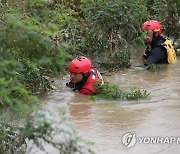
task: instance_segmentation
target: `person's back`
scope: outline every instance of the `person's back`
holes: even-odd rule
[[[166,39],[161,36],[157,35],[159,36],[157,36],[154,38],[153,39],[151,43],[147,49],[144,55],[145,60],[146,58],[146,63],[145,61],[144,65],[156,64],[160,64],[164,63],[166,64],[168,63],[167,58],[167,52],[166,47],[165,49],[162,45],[165,41]]]

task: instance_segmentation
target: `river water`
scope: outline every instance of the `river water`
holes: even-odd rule
[[[110,83],[114,83],[125,89],[133,86],[137,86],[141,89],[145,89],[150,93],[150,97],[144,100],[122,101],[111,101],[103,100],[91,101],[88,96],[73,92],[66,88],[63,80],[57,80],[55,83],[57,89],[47,96],[44,101],[48,103],[48,107],[57,109],[63,106],[67,108],[71,119],[80,135],[84,138],[95,143],[93,147],[95,152],[99,154],[176,154],[180,152],[180,61],[176,64],[170,65],[162,65],[160,70],[156,72],[151,72],[139,67],[133,67],[114,73],[110,76],[104,76],[105,80],[109,81]],[[135,134],[136,138],[136,144],[132,147],[128,148],[122,144],[122,136],[127,133]],[[159,138],[163,139],[168,138],[168,139],[175,138],[177,141],[179,138],[179,144],[175,141],[159,142],[153,143],[148,141],[151,138]],[[139,138],[147,138],[141,144]]]

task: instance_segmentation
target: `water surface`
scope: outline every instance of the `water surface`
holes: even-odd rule
[[[180,137],[180,77],[180,62],[176,64],[170,65],[162,65],[160,70],[156,72],[151,72],[139,67],[131,67],[131,68],[122,70],[109,76],[104,76],[105,80],[109,81],[110,83],[114,83],[125,89],[133,86],[137,86],[141,89],[146,89],[150,94],[149,98],[145,100],[125,101],[114,101],[100,100],[93,102],[87,96],[68,90],[64,85],[64,80],[56,80],[56,86],[57,90],[51,93],[45,100],[51,108],[57,109],[63,106],[67,108],[69,112],[72,121],[75,125],[82,137],[95,143],[94,150],[99,154],[172,154],[176,154],[180,152],[180,143],[166,144],[140,144],[138,141],[132,148],[128,148],[123,145],[121,140],[123,135],[129,132],[135,133],[137,137]]]

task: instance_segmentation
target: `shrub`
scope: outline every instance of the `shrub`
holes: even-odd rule
[[[62,109],[58,112],[48,110],[40,111],[37,113],[24,120],[24,124],[20,126],[16,126],[16,128],[13,124],[7,123],[0,123],[0,152],[3,153],[26,153],[24,152],[30,153],[43,152],[47,152],[47,146],[52,149],[58,151],[63,154],[85,153],[90,154],[94,153],[90,147],[92,143],[86,141],[81,138],[74,129],[68,118],[66,113],[64,109]]]
[[[101,98],[110,100],[114,99],[119,100],[133,100],[144,99],[148,97],[149,95],[149,93],[145,90],[140,90],[139,88],[135,87],[133,87],[126,91],[123,90],[116,85],[112,84],[111,86],[108,82],[105,82],[103,85],[99,86],[97,85],[99,85],[97,82],[96,87],[96,88],[98,95],[91,98],[93,100],[97,98]]]

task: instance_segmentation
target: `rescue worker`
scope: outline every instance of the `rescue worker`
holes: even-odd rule
[[[145,60],[145,61],[144,65],[146,66],[152,64],[159,64],[166,63],[164,64],[172,63],[176,63],[177,60],[175,51],[173,46],[170,40],[167,39],[162,36],[161,37],[162,31],[162,27],[161,23],[155,20],[149,20],[151,21],[146,21],[142,26],[142,31],[143,29],[146,34],[146,35],[144,39],[145,43],[147,46],[147,48],[143,56]]]
[[[67,87],[72,88],[73,91],[78,91],[82,94],[88,95],[92,95],[96,94],[95,85],[98,80],[100,84],[103,84],[103,80],[101,75],[97,70],[93,69],[92,68],[91,60],[86,57],[82,56],[80,56],[70,62],[70,64],[68,68],[70,72],[70,80],[71,80],[68,84],[67,82]]]

